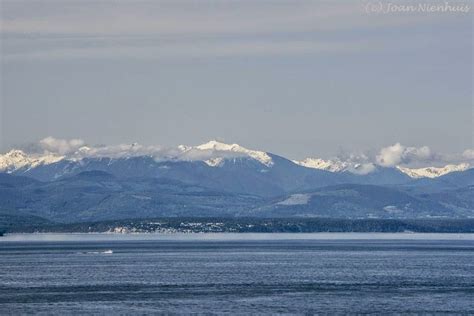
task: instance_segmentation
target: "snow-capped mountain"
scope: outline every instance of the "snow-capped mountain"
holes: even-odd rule
[[[51,219],[74,220],[108,219],[155,216],[239,215],[246,216],[310,216],[363,217],[375,215],[379,217],[442,216],[470,217],[474,208],[472,196],[474,182],[474,171],[468,164],[450,165],[443,168],[431,168],[411,169],[403,167],[384,167],[363,156],[350,156],[347,160],[339,159],[328,160],[311,158],[300,161],[293,161],[274,154],[245,148],[239,145],[211,141],[202,145],[167,148],[134,144],[129,145],[76,147],[60,156],[47,151],[42,154],[13,150],[0,157],[0,191],[0,210],[26,210]],[[439,194],[435,197],[426,198],[425,194]]]
[[[456,172],[468,170],[470,168],[470,164],[466,163],[456,164],[458,165],[450,164],[443,167],[429,167],[413,169],[404,167],[398,166],[397,167],[400,171],[415,179],[424,178],[434,178],[442,176],[452,172]]]
[[[376,167],[373,163],[367,162],[363,163],[350,161],[351,160],[345,161],[338,159],[327,160],[318,158],[307,158],[299,162],[295,160],[293,162],[299,165],[309,168],[324,170],[337,173],[342,172],[349,172],[356,175],[365,175],[375,171]]]
[[[226,160],[238,158],[248,158],[254,160],[267,167],[271,167],[273,163],[272,159],[268,153],[261,151],[251,150],[243,147],[237,144],[226,144],[214,140],[197,146],[187,146],[181,145],[174,149],[162,150],[152,147],[145,147],[138,144],[124,145],[114,146],[109,148],[105,147],[100,147],[94,148],[83,146],[68,155],[57,155],[47,152],[43,154],[28,154],[21,150],[12,150],[0,156],[0,172],[5,172],[10,173],[21,170],[24,171],[32,169],[42,165],[46,165],[56,163],[63,160],[72,163],[79,163],[83,160],[88,159],[93,159],[106,158],[112,160],[123,159],[135,157],[152,157],[156,162],[171,161],[204,161],[208,166],[217,167],[221,166]]]
[[[363,175],[371,173],[380,168],[372,163],[356,163],[349,161],[343,161],[339,159],[326,160],[317,158],[307,158],[301,161],[292,160],[294,163],[309,168],[324,170],[337,173],[340,172],[349,172],[354,174]],[[453,172],[465,171],[471,168],[470,163],[463,163],[459,164],[449,164],[443,167],[435,167],[413,168],[398,166],[394,167],[399,171],[413,179],[426,178],[436,178],[447,174]]]
[[[411,179],[434,178],[456,171],[464,171],[470,168],[469,164],[448,165],[440,168],[430,167],[415,169],[400,166],[394,167],[383,167],[372,162],[366,156],[352,156],[345,160],[339,158],[331,159],[309,158],[300,161],[290,160],[262,151],[248,149],[237,144],[228,144],[213,140],[197,146],[180,146],[173,148],[166,148],[136,144],[111,146],[82,146],[64,155],[60,155],[49,152],[28,154],[20,150],[12,150],[0,156],[0,172],[15,173],[34,177],[40,180],[46,181],[72,175],[87,170],[100,170],[112,173],[117,176],[147,176],[156,177],[165,176],[181,180],[186,179],[194,183],[201,177],[217,183],[223,179],[242,178],[244,174],[249,178],[242,182],[248,185],[250,180],[256,177],[266,183],[274,183],[277,177],[288,182],[279,186],[297,188],[311,183],[321,185],[326,181],[336,183],[399,184]],[[215,169],[213,172],[202,167],[204,166]]]
[[[290,191],[349,182],[346,175],[308,168],[298,165],[289,160],[279,156],[261,151],[251,150],[236,144],[226,144],[214,141],[198,146],[181,146],[170,150],[166,149],[142,147],[138,145],[133,146],[131,154],[127,155],[130,146],[118,146],[111,148],[98,147],[86,149],[78,149],[53,163],[36,165],[31,163],[28,158],[21,168],[8,162],[5,171],[12,174],[30,177],[42,181],[53,181],[67,178],[84,172],[95,171],[107,172],[120,179],[140,178],[173,179],[187,184],[198,185],[210,189],[234,193],[264,196],[278,196]]]
[[[0,156],[0,172],[6,172],[10,173],[19,170],[26,170],[34,168],[42,165],[46,165],[58,162],[64,158],[64,156],[58,156],[50,154],[34,156],[28,155],[24,152],[20,150],[11,150],[5,154]]]
[[[350,163],[339,160],[326,160],[318,158],[306,158],[305,160],[299,161],[293,160],[293,162],[304,167],[317,169],[324,170],[332,172],[339,172],[346,171],[348,167],[349,169]]]
[[[201,151],[210,151],[213,157],[204,161],[209,165],[214,167],[221,165],[226,157],[234,157],[247,156],[258,161],[264,165],[268,167],[272,166],[273,164],[272,158],[270,157],[268,153],[262,151],[250,150],[241,146],[237,144],[227,144],[213,140],[203,144],[195,147],[191,147],[189,150],[197,149]]]

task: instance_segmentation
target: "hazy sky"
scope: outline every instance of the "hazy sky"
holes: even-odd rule
[[[296,158],[311,156],[332,156],[342,151],[361,151],[374,150],[399,142],[407,146],[428,146],[438,152],[458,153],[473,147],[473,97],[472,86],[473,2],[457,2],[471,7],[469,13],[439,12],[411,12],[367,13],[365,9],[376,10],[378,2],[262,1],[16,1],[1,0],[1,150],[51,136],[59,138],[80,138],[94,144],[110,144],[135,142],[168,146],[179,144],[198,144],[215,138]],[[437,5],[443,2],[420,2]]]

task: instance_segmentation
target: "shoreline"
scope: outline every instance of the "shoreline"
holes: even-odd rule
[[[26,241],[24,242],[59,241],[131,241],[135,240],[166,241],[241,241],[304,240],[366,240],[370,241],[385,240],[452,240],[474,241],[474,233],[433,233],[401,232],[397,233],[385,232],[328,232],[306,233],[234,233],[226,232],[222,233],[218,232],[204,233],[118,233],[102,232],[56,233],[49,233],[38,232],[34,233],[8,233],[0,238],[0,243],[5,242]]]

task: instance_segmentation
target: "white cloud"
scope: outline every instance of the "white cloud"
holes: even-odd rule
[[[68,140],[62,139],[57,139],[53,137],[47,137],[39,141],[40,148],[47,152],[63,155],[70,154],[74,152],[85,144],[83,140],[79,139],[72,139]]]
[[[465,159],[470,160],[474,160],[474,149],[467,149],[463,152],[462,157]]]
[[[82,139],[59,139],[52,137],[48,137],[41,140],[36,144],[32,144],[26,147],[27,152],[36,155],[50,154],[58,156],[64,156],[70,159],[95,158],[126,158],[142,156],[149,156],[158,161],[178,160],[187,161],[201,161],[219,158],[231,158],[246,157],[250,154],[241,151],[229,150],[204,149],[196,147],[182,145],[175,147],[147,146],[136,143],[129,144],[107,145],[87,145]],[[253,153],[253,151],[248,152]]]
[[[349,172],[360,175],[364,175],[368,174],[372,172],[376,169],[376,166],[372,163],[362,163],[364,164],[359,164],[351,165],[348,169]]]
[[[376,159],[379,164],[383,166],[393,166],[397,165],[401,163],[403,154],[405,149],[400,143],[395,144],[395,145],[387,147],[381,149],[379,155],[377,155]]]
[[[407,167],[411,168],[434,167],[442,167],[449,165],[467,163],[473,166],[474,162],[474,150],[470,149],[465,150],[464,153],[450,154],[435,152],[427,146],[413,147],[405,146],[400,143],[396,143],[393,145],[381,148],[377,154],[341,152],[336,158],[327,160],[316,158],[309,158],[302,161],[302,165],[309,166],[313,168],[332,171],[336,170],[339,171],[344,170],[355,174],[364,175],[368,174],[376,170],[377,166],[388,167]]]
[[[35,156],[50,155],[58,157],[63,156],[68,159],[97,158],[125,158],[143,156],[149,156],[158,161],[207,161],[215,159],[224,159],[244,157],[250,156],[266,164],[271,164],[271,158],[264,152],[250,150],[235,144],[231,145],[221,144],[221,147],[210,147],[209,143],[198,146],[185,146],[167,147],[148,145],[142,145],[137,143],[112,145],[88,145],[81,139],[60,139],[52,137],[47,137],[34,144],[25,147],[26,152]],[[370,155],[362,153],[352,154],[348,153],[342,154],[333,160],[327,160],[328,163],[341,165],[344,170],[357,174],[364,175],[375,170],[377,165],[385,167],[403,166],[408,167],[432,167],[463,163],[474,164],[474,149],[466,149],[463,153],[451,154],[435,153],[428,146],[412,147],[396,144],[382,148],[377,155]]]
[[[434,156],[430,148],[426,146],[420,147],[406,147],[398,143],[395,144],[381,149],[379,153],[376,157],[376,162],[380,165],[386,167],[391,167],[396,166],[402,164],[408,164],[414,162],[425,162],[433,160]]]

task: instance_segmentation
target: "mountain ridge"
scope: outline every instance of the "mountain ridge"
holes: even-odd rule
[[[189,146],[179,145],[177,150],[164,153],[162,148],[150,148],[135,144],[118,146],[115,153],[99,149],[94,150],[84,145],[68,155],[60,155],[49,152],[32,154],[28,154],[22,150],[14,149],[0,156],[0,172],[15,173],[19,174],[28,172],[29,170],[55,164],[60,165],[67,169],[76,168],[89,159],[109,159],[110,163],[115,160],[140,157],[152,159],[158,162],[168,162],[179,161],[192,162],[201,161],[211,167],[220,168],[227,162],[237,159],[246,158],[252,159],[263,165],[263,170],[270,168],[274,165],[271,153],[248,149],[237,144],[227,144],[213,140],[197,146]],[[369,175],[379,170],[381,166],[369,161],[357,161],[351,157],[346,160],[336,159],[307,158],[302,161],[286,159],[297,165],[310,169],[328,171],[334,173],[350,173],[356,175]],[[398,165],[393,167],[389,167],[407,175],[412,179],[433,178],[439,177],[452,172],[469,170],[472,166],[466,162],[459,164],[448,164],[442,167],[436,167],[430,166],[422,168],[410,168]],[[61,168],[57,168],[55,178],[61,177]]]

